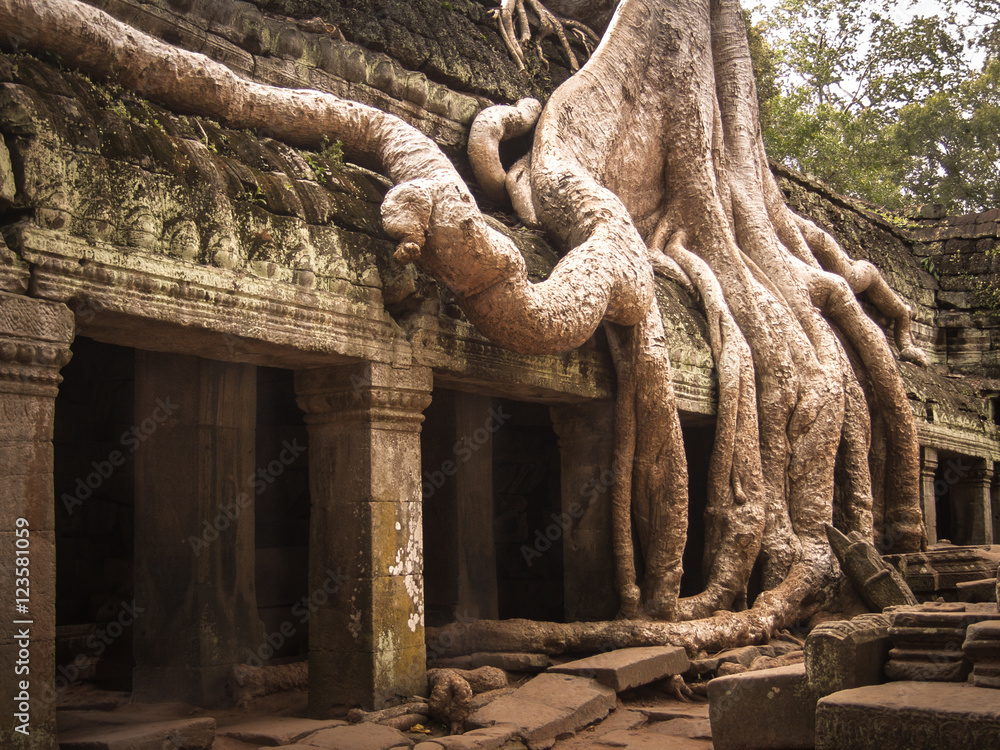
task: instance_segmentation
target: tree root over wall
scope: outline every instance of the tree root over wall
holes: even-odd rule
[[[502,137],[529,129],[539,107],[528,103],[485,113],[476,160],[490,191],[507,189],[524,220],[543,228],[564,253],[548,279],[533,285],[514,243],[487,224],[458,172],[433,142],[392,115],[323,93],[270,87],[243,80],[220,64],[152,39],[85,4],[69,0],[0,0],[0,20],[21,45],[55,53],[66,63],[119,83],[174,110],[213,117],[234,128],[266,128],[292,145],[315,146],[325,137],[342,141],[347,156],[378,167],[396,183],[382,204],[385,229],[397,242],[396,260],[414,263],[450,290],[471,321],[494,343],[522,353],[560,353],[584,343],[604,321],[618,374],[614,508],[615,565],[623,620],[604,623],[483,622],[446,628],[458,653],[478,650],[559,651],[672,642],[697,651],[756,641],[821,604],[837,571],[823,526],[836,518],[844,530],[896,539],[895,552],[921,549],[924,537],[918,501],[918,450],[915,427],[891,345],[882,330],[864,313],[855,295],[861,292],[894,323],[899,356],[921,362],[909,330],[910,312],[871,264],[852,261],[829,235],[787,207],[769,170],[761,139],[751,63],[740,8],[734,0],[623,0],[591,59],[551,97],[538,116],[532,150],[508,175],[489,154]],[[705,309],[719,384],[718,430],[710,469],[704,591],[690,598],[680,598],[681,560],[687,534],[687,474],[664,327],[654,292],[654,272],[690,287]],[[759,562],[765,591],[747,609],[747,581]],[[868,461],[872,431],[885,438],[887,461]],[[645,576],[637,580],[635,555],[643,556]]]

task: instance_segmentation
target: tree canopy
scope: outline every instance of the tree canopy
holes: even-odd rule
[[[1000,121],[1000,71],[998,67],[1000,4],[997,0],[964,0],[959,3],[940,3],[936,13],[927,14],[927,4],[900,5],[887,0],[782,0],[768,10],[757,7],[750,35],[760,40],[753,50],[757,63],[764,141],[772,159],[816,176],[841,192],[893,208],[928,202],[941,203],[950,211],[979,211],[1000,204],[1000,156],[996,138]]]

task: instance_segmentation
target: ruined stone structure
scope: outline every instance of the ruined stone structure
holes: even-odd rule
[[[443,649],[425,638],[425,627],[467,618],[606,619],[617,611],[611,554],[610,492],[614,376],[603,332],[571,354],[519,356],[487,342],[428,277],[395,263],[378,214],[389,183],[363,166],[342,163],[334,143],[320,153],[295,150],[262,132],[237,132],[142,100],[6,46],[0,56],[0,444],[4,592],[13,592],[21,539],[30,539],[30,592],[25,592],[24,625],[0,624],[0,673],[5,707],[19,694],[12,674],[24,649],[16,628],[30,628],[30,747],[48,747],[54,730],[54,687],[85,680],[129,690],[138,698],[221,703],[232,666],[309,656],[310,712],[324,717],[349,704],[378,709],[401,695],[426,692],[425,663]],[[93,3],[145,32],[207,54],[264,83],[319,88],[393,112],[429,135],[469,174],[463,151],[471,120],[485,105],[549,91],[567,73],[557,68],[523,79],[503,48],[485,2],[344,3],[339,16],[297,21],[276,12],[314,17],[310,3],[165,0],[103,0]],[[988,545],[1000,531],[994,465],[1000,458],[1000,327],[975,284],[1000,263],[998,214],[896,221],[776,167],[789,203],[827,228],[853,257],[870,259],[916,311],[914,329],[931,367],[901,363],[921,441],[922,501],[930,542]],[[712,362],[704,318],[683,287],[657,278],[691,476],[691,537],[696,540],[715,410]],[[513,226],[508,207],[482,200],[525,255],[532,279],[545,278],[557,255],[537,234]],[[684,561],[692,592],[700,585],[701,551],[693,544]],[[5,711],[0,727],[10,737],[15,719]]]

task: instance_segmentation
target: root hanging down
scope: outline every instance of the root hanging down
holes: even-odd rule
[[[210,116],[233,128],[265,128],[292,145],[315,146],[325,137],[340,140],[348,157],[382,170],[395,184],[381,206],[385,231],[396,243],[396,261],[414,264],[449,289],[472,323],[495,344],[526,354],[564,352],[583,344],[605,322],[618,378],[613,499],[614,557],[622,620],[602,623],[481,622],[444,627],[454,653],[491,650],[547,652],[672,643],[695,651],[763,640],[818,608],[838,571],[823,527],[834,520],[867,536],[891,527],[896,551],[918,549],[924,541],[919,507],[916,429],[893,351],[882,329],[865,314],[855,295],[861,293],[893,320],[899,356],[920,362],[909,328],[909,310],[870,263],[852,261],[830,236],[784,206],[763,152],[748,48],[740,8],[734,0],[622,0],[591,60],[541,107],[533,101],[485,110],[470,135],[470,158],[484,190],[494,201],[509,195],[522,221],[545,231],[563,255],[547,279],[533,284],[514,242],[487,223],[457,170],[432,141],[392,115],[318,91],[275,88],[244,80],[216,61],[157,41],[77,0],[0,0],[0,21],[27,49],[45,50],[96,77],[114,81],[175,110]],[[692,597],[679,596],[688,525],[687,470],[662,313],[655,294],[654,270],[689,289],[703,307],[718,380],[717,436],[709,469],[704,590]],[[498,12],[510,52],[520,63],[528,15],[521,0],[505,0]],[[532,151],[505,173],[497,153],[499,142],[535,128]],[[749,575],[759,563],[765,591],[748,602]],[[873,436],[886,444],[884,471],[868,453]],[[545,19],[540,2],[526,0]]]

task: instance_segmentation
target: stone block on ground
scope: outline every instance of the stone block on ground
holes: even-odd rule
[[[615,691],[592,679],[571,675],[544,673],[532,679],[512,694],[501,698],[472,713],[467,724],[479,728],[502,724],[511,724],[517,727],[517,733],[531,749],[552,747],[557,737],[574,733],[591,723],[605,717],[616,705]]]
[[[814,628],[807,638],[805,646],[805,662],[808,685],[820,696],[844,690],[884,682],[883,671],[891,645],[889,634],[889,618],[883,614],[871,614],[860,616],[848,621],[826,622]]]
[[[550,673],[567,674],[590,677],[618,692],[654,682],[669,676],[684,673],[691,664],[683,647],[645,647],[618,649],[549,668]]]
[[[217,735],[231,738],[260,746],[278,746],[292,744],[318,731],[338,726],[345,726],[346,722],[338,720],[318,720],[280,716],[270,716],[266,717],[255,717],[218,727],[216,731]]]
[[[966,632],[966,637],[962,648],[965,658],[972,663],[972,673],[970,679],[973,684],[979,687],[990,688],[1000,688],[1000,621],[988,621],[970,625]]]
[[[815,707],[818,696],[808,685],[804,663],[794,665],[750,672],[718,678],[708,683],[708,692],[713,743],[716,750],[770,750],[812,748],[815,723]]]
[[[888,680],[957,682],[964,681],[971,670],[971,663],[965,659],[962,649],[966,629],[972,624],[1000,618],[991,603],[938,603],[898,608],[889,612],[890,623],[889,634],[893,645],[884,671]]]
[[[211,747],[215,739],[216,721],[212,718],[198,718],[140,724],[120,724],[92,727],[59,735],[59,747],[63,750],[161,750],[165,747],[177,748],[177,750],[206,750]]]
[[[318,731],[299,741],[294,747],[300,750],[308,748],[321,748],[325,750],[390,750],[394,748],[411,748],[415,742],[397,729],[373,723],[362,723],[359,724],[339,726]]]
[[[886,750],[890,748],[905,748],[909,750],[939,750],[943,748],[960,748],[964,750],[994,750],[1000,746],[1000,691],[963,684],[931,682],[893,682],[844,691],[822,698],[816,707],[816,750]]]
[[[498,724],[491,726],[473,730],[460,735],[454,735],[437,738],[432,740],[447,750],[499,750],[509,740],[518,734],[519,727],[509,724]]]

